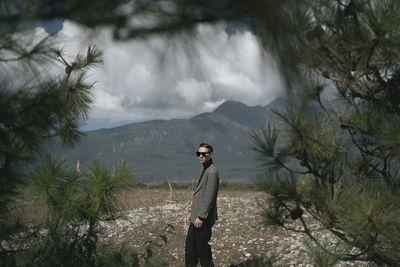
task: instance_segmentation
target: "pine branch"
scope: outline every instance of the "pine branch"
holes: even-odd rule
[[[37,58],[40,56],[44,56],[48,59],[51,59],[51,49],[48,48],[49,44],[48,43],[52,37],[47,37],[42,39],[29,50],[28,50],[21,46],[17,41],[10,38],[6,41],[4,46],[0,50],[0,51],[4,50],[12,52],[15,54],[20,54],[19,56],[11,57],[6,58],[0,57],[0,62],[8,63],[25,60],[25,59],[30,60],[34,60],[32,59]]]
[[[319,247],[323,248],[325,247],[321,246],[320,242],[312,235],[312,232],[308,227],[302,216],[299,217],[301,218],[299,218],[303,226],[304,230],[308,237],[309,236],[314,242],[314,243],[318,245]]]
[[[387,165],[388,157],[390,156],[383,157],[382,153],[376,153],[365,148],[365,144],[362,148],[355,139],[355,137],[350,128],[348,128],[348,131],[350,135],[354,145],[360,150],[364,161],[378,173],[383,177],[387,185],[393,185],[390,181],[390,176],[388,172],[387,171]],[[377,167],[379,165],[375,164],[370,164],[366,157],[366,155],[376,158],[380,158],[383,162],[383,166],[381,169]]]

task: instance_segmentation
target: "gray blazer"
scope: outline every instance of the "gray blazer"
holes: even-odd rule
[[[194,224],[197,217],[206,219],[206,223],[212,226],[218,218],[217,209],[217,197],[219,185],[219,174],[217,169],[214,164],[211,164],[206,170],[200,182],[194,191],[191,209],[191,216],[190,221]]]

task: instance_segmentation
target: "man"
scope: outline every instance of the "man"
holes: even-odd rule
[[[193,195],[191,211],[187,216],[187,221],[190,222],[185,244],[185,262],[186,266],[196,266],[199,258],[201,266],[214,266],[212,259],[211,247],[208,243],[211,237],[211,228],[217,219],[217,207],[216,203],[219,184],[219,176],[218,171],[214,164],[212,159],[213,153],[212,145],[201,143],[196,153],[199,158],[199,162],[203,164],[203,168]]]

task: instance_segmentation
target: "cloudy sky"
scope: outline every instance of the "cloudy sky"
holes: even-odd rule
[[[157,119],[186,118],[204,112],[210,112],[226,100],[240,101],[249,105],[266,105],[277,97],[283,94],[282,85],[273,60],[267,56],[263,57],[258,47],[255,36],[249,31],[240,31],[228,34],[224,24],[209,26],[202,25],[198,26],[195,40],[185,37],[170,39],[155,36],[142,40],[132,40],[120,42],[113,40],[111,30],[106,28],[92,30],[65,20],[55,37],[57,45],[65,48],[66,52],[72,55],[78,51],[85,52],[88,43],[96,45],[104,51],[105,65],[89,73],[89,81],[96,81],[95,90],[96,100],[87,123],[82,129],[89,130],[114,126],[130,122]],[[43,29],[39,28],[35,30],[42,35],[46,33]]]

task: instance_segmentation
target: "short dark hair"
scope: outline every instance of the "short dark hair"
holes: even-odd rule
[[[208,149],[209,152],[213,152],[213,147],[210,145],[206,143],[202,143],[198,146],[201,147],[203,147]]]

